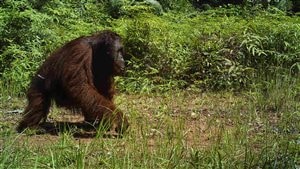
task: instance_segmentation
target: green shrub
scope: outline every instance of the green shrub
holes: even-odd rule
[[[30,78],[42,62],[53,50],[69,40],[80,36],[98,31],[98,30],[102,28],[92,23],[87,23],[82,20],[78,20],[80,16],[78,11],[75,9],[69,8],[68,4],[64,4],[60,2],[54,1],[47,3],[38,11],[32,8],[30,4],[24,1],[8,1],[4,4],[8,7],[6,8],[1,7],[0,10],[1,17],[0,18],[0,43],[0,70],[1,84],[5,84],[7,86],[11,86],[16,94],[23,93],[27,87],[31,78]],[[88,20],[93,20],[91,19],[82,18]]]
[[[173,1],[167,0],[158,0],[159,4],[160,3],[164,10],[168,11],[169,10],[184,11],[188,11],[192,9],[192,6],[189,0],[171,0]]]
[[[292,68],[293,73],[299,72],[296,67],[291,67],[299,61],[299,57],[300,49],[299,45],[295,45],[300,43],[300,29],[299,25],[291,23],[285,23],[290,21],[284,21],[284,23],[279,22],[275,23],[271,23],[267,25],[262,23],[269,22],[265,19],[257,19],[255,23],[251,23],[251,27],[245,31],[243,37],[244,39],[241,45],[245,60],[247,65],[253,67],[262,71],[268,71],[274,67],[280,67],[288,69]]]
[[[23,92],[29,82],[31,76],[47,55],[67,41],[80,36],[90,34],[103,29],[112,29],[122,35],[126,49],[128,63],[126,77],[117,78],[118,89],[125,91],[142,91],[149,92],[157,90],[161,91],[190,88],[199,90],[241,90],[246,89],[259,81],[255,79],[260,75],[266,76],[268,81],[272,75],[276,75],[273,70],[282,70],[285,76],[297,77],[300,71],[299,42],[300,37],[299,30],[300,19],[296,17],[288,17],[278,10],[272,9],[265,11],[258,8],[253,12],[238,7],[222,8],[215,10],[210,10],[200,13],[193,10],[189,12],[175,12],[171,11],[157,15],[148,1],[138,1],[130,2],[124,0],[115,12],[115,1],[89,1],[82,3],[59,1],[49,1],[41,6],[38,11],[23,1],[12,3],[16,7],[6,6],[0,8],[0,32],[0,71],[2,84],[8,83],[14,86],[16,93]],[[162,1],[158,1],[164,9],[167,4]],[[114,14],[118,14],[118,19],[111,18]]]
[[[108,14],[114,18],[118,18],[122,16],[133,17],[145,12],[154,13],[158,15],[162,14],[164,12],[163,11],[162,7],[158,1],[154,0],[137,1],[133,0],[134,1],[124,0],[109,0],[104,3],[105,9]]]
[[[279,14],[259,13],[255,16],[245,18],[234,15],[229,17],[223,16],[221,12],[216,15],[212,11],[203,15],[190,16],[185,14],[167,14],[162,17],[159,17],[148,14],[140,15],[132,20],[126,20],[122,19],[122,24],[128,26],[120,28],[124,35],[128,54],[131,58],[126,79],[121,78],[122,89],[128,90],[133,90],[147,89],[151,91],[155,86],[159,86],[160,90],[169,90],[175,87],[178,88],[185,88],[190,87],[199,89],[218,90],[222,89],[231,90],[238,90],[250,87],[255,81],[256,74],[263,74],[262,70],[268,72],[275,67],[280,67],[283,69],[292,71],[294,75],[298,75],[299,71],[299,34],[299,26],[291,21],[300,21]]]

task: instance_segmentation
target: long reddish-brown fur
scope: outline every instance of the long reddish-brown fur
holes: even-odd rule
[[[121,41],[120,36],[113,32],[109,31],[103,31],[95,35],[75,39],[69,42],[49,56],[41,66],[32,80],[27,94],[28,104],[24,112],[24,115],[16,130],[20,132],[26,128],[36,126],[42,121],[46,119],[51,105],[51,101],[54,100],[58,106],[65,107],[71,109],[79,109],[82,111],[86,121],[105,120],[110,120],[116,127],[117,131],[123,130],[125,125],[126,129],[128,125],[127,119],[119,109],[118,110],[113,102],[113,97],[115,92],[114,85],[114,76],[118,66],[114,64],[112,56],[115,41]]]

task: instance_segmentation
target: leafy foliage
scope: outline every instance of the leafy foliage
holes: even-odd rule
[[[265,8],[267,8],[271,6],[275,6],[275,7],[284,11],[300,12],[299,7],[300,0],[254,0],[256,1],[250,0],[200,0],[202,1],[196,0],[192,0],[192,3],[197,7],[205,10],[210,9],[213,7],[225,6],[230,5],[239,5],[243,7],[255,6],[256,5],[261,5]]]
[[[38,3],[38,1],[5,1],[0,10],[0,22],[0,70],[1,83],[5,83],[7,85],[12,87],[16,93],[22,93],[27,88],[30,78],[34,72],[47,55],[65,41],[91,32],[95,32],[100,28],[92,24],[87,23],[86,20],[76,21],[79,17],[87,15],[76,9],[69,8],[75,6],[72,4],[64,4],[59,1],[53,1],[38,5],[39,9],[34,9]]]
[[[2,2],[0,9],[0,69],[1,83],[11,85],[16,93],[24,92],[32,74],[48,54],[68,40],[104,29],[112,29],[119,33],[123,36],[127,52],[128,68],[126,76],[117,79],[120,90],[133,92],[138,91],[149,92],[157,90],[164,91],[176,88],[199,90],[242,90],[259,83],[256,77],[262,75],[268,78],[277,74],[273,70],[281,70],[283,74],[292,78],[299,76],[300,66],[299,54],[300,50],[299,44],[300,34],[300,17],[289,17],[283,12],[275,8],[264,10],[257,5],[250,9],[232,6],[199,12],[192,8],[191,4],[184,0],[174,1],[131,1],[123,0],[101,1],[93,0],[73,2],[69,1],[6,1]],[[176,3],[182,4],[179,9]]]
[[[122,84],[129,84],[134,83],[132,91],[139,90],[147,85],[147,89],[154,88],[150,86],[163,86],[169,84],[168,88],[176,87],[183,88],[212,89],[232,89],[234,90],[248,88],[255,80],[256,74],[268,74],[272,69],[279,68],[286,70],[291,70],[294,75],[299,75],[298,63],[299,61],[299,34],[298,19],[289,18],[279,13],[274,14],[257,12],[254,16],[240,17],[239,14],[228,17],[223,17],[229,13],[215,13],[212,11],[204,14],[190,17],[185,14],[179,15],[168,14],[161,17],[146,15],[141,15],[133,19],[122,21],[120,25],[127,25],[125,35],[127,50],[128,54],[132,57],[129,67],[128,78],[124,78]],[[124,87],[127,91],[129,87]],[[146,79],[147,83],[142,82]],[[131,80],[135,77],[135,81]]]

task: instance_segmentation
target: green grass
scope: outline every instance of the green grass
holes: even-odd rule
[[[211,93],[202,93],[181,91],[151,94],[117,94],[116,103],[129,117],[131,125],[128,132],[121,138],[104,138],[100,131],[95,137],[84,137],[83,132],[75,128],[62,132],[57,135],[44,134],[38,135],[33,133],[17,134],[13,131],[15,124],[20,117],[19,113],[7,113],[12,110],[22,109],[26,103],[24,98],[10,97],[6,95],[1,97],[0,136],[0,168],[300,168],[300,139],[299,135],[300,127],[299,121],[300,117],[300,103],[297,97],[291,97],[292,90],[282,88],[283,95],[279,92],[279,88],[268,86],[268,96],[260,90],[235,94],[227,92]],[[62,114],[66,114],[65,110],[53,108],[50,118],[52,120],[59,120]],[[276,102],[277,97],[284,99],[284,103]]]

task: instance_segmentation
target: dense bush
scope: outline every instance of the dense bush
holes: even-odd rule
[[[49,1],[45,2],[35,1],[3,1],[0,8],[0,71],[1,83],[12,87],[16,93],[24,92],[28,85],[30,78],[33,73],[48,54],[67,40],[86,34],[94,32],[102,28],[98,25],[87,22],[92,21],[99,22],[99,19],[95,17],[100,15],[100,18],[105,18],[104,14],[94,14],[93,12],[96,8],[87,4],[85,12],[83,12],[78,4],[65,4],[59,1]]]
[[[295,12],[300,12],[299,8],[300,2],[299,0],[254,0],[256,1],[250,0],[200,0],[202,1],[196,0],[191,0],[194,6],[203,10],[212,8],[213,7],[217,7],[231,5],[238,5],[244,7],[254,6],[257,5],[261,5],[265,8],[267,8],[271,6],[274,6],[284,11],[297,13]]]
[[[201,15],[197,15],[190,17],[184,14],[180,15],[169,14],[162,17],[147,15],[142,15],[136,18],[121,22],[120,25],[127,25],[125,36],[128,55],[132,57],[127,78],[121,79],[122,88],[128,90],[150,90],[159,86],[163,89],[175,87],[185,88],[189,87],[201,89],[243,89],[250,86],[255,80],[256,75],[272,74],[273,70],[280,68],[289,74],[299,75],[299,42],[300,34],[299,25],[294,23],[299,23],[299,18],[292,18],[279,14],[257,13],[255,17],[249,17],[245,18],[238,16],[224,17],[228,13],[220,13],[208,12]]]
[[[155,90],[168,90],[176,88],[210,90],[238,90],[246,88],[257,82],[258,75],[270,76],[279,70],[286,75],[299,76],[300,64],[300,49],[299,45],[300,37],[300,17],[290,17],[275,8],[271,8],[266,11],[255,7],[250,10],[237,7],[221,8],[200,13],[192,9],[190,4],[183,0],[177,1],[185,4],[185,9],[191,10],[176,9],[173,3],[165,1],[102,1],[90,0],[82,2],[56,1],[43,1],[3,1],[0,10],[0,69],[1,83],[13,87],[16,93],[23,93],[33,73],[48,54],[63,43],[78,36],[89,34],[104,29],[111,29],[123,35],[127,53],[128,67],[127,74],[117,80],[120,89],[124,91],[140,91],[149,92]]]

